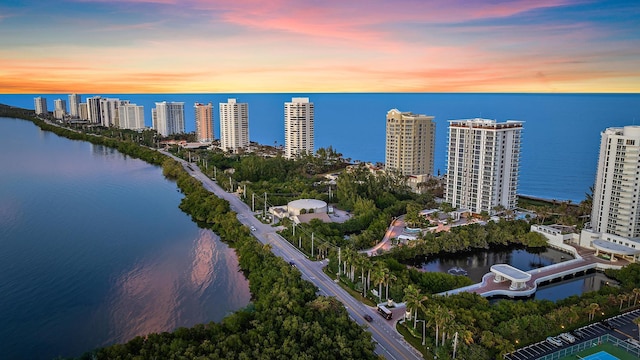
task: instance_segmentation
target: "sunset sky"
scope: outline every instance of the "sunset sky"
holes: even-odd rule
[[[640,1],[523,0],[511,1],[441,0],[365,1],[251,0],[5,0],[0,3],[0,93],[63,93],[332,92],[640,92]]]

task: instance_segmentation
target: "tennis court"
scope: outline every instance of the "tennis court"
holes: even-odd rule
[[[577,356],[578,359],[587,360],[621,360],[605,351],[600,351],[600,352],[586,356],[587,357],[582,357],[578,355]]]

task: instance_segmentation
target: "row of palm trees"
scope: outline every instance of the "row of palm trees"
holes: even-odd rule
[[[353,284],[357,283],[356,272],[360,271],[360,276],[359,280],[362,285],[362,291],[365,296],[371,288],[371,285],[379,287],[377,292],[379,303],[389,298],[389,287],[391,283],[397,279],[385,265],[384,261],[373,261],[366,255],[358,252],[351,248],[347,248],[341,252],[340,262],[343,263],[338,265],[339,276],[345,275]],[[383,298],[382,286],[384,285],[386,289],[386,296]]]
[[[474,342],[473,333],[460,324],[455,322],[455,313],[451,310],[439,304],[429,306],[425,306],[425,302],[429,300],[428,296],[421,293],[420,289],[410,284],[405,290],[405,294],[403,300],[406,306],[409,319],[413,318],[413,329],[415,330],[418,321],[425,321],[426,326],[433,327],[435,331],[435,346],[445,346],[447,339],[453,339],[455,333],[460,338],[462,342],[468,345]],[[425,320],[418,320],[418,309],[425,315]],[[454,341],[454,354],[457,343]]]

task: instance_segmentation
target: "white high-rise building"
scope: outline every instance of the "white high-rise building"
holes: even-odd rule
[[[145,128],[144,108],[142,105],[130,104],[121,104],[118,108],[119,127],[123,129],[140,130]]]
[[[249,136],[248,113],[248,103],[237,103],[235,99],[228,99],[227,103],[219,103],[220,124],[221,148],[226,151],[236,152],[240,149],[244,149],[248,148],[250,143]]]
[[[48,114],[46,98],[42,97],[35,97],[34,100],[34,109],[36,114],[39,115],[46,115]]]
[[[69,94],[68,97],[69,110],[69,114],[73,119],[79,118],[79,112],[78,108],[80,103],[81,103],[81,96],[78,94]]]
[[[168,102],[164,101],[162,102],[157,102],[154,110],[152,113],[154,120],[154,125],[155,129],[160,135],[165,136],[173,134],[184,133],[185,131],[184,108],[184,102]]]
[[[465,120],[451,120],[449,127],[449,138],[447,156],[447,180],[445,196],[445,201],[457,208],[469,210],[473,213],[480,213],[484,211],[493,214],[499,205],[507,209],[512,209],[516,207],[519,170],[521,136],[524,122],[511,120],[501,123],[491,120],[477,118]]]
[[[129,104],[129,100],[121,100],[117,98],[101,98],[100,101],[101,121],[101,125],[107,127],[119,127],[119,115],[118,110],[121,105]]]
[[[61,99],[55,99],[54,102],[54,118],[57,119],[63,119],[67,113],[66,101]]]
[[[213,108],[212,103],[204,104],[198,103],[194,104],[195,113],[196,139],[200,142],[206,142],[204,143],[212,142],[214,139],[213,114]]]
[[[626,126],[622,128],[609,128],[602,132],[597,172],[594,188],[590,228],[583,230],[580,241],[582,246],[590,246],[612,255],[625,256],[630,257],[635,260],[640,254],[640,184],[638,180],[640,171],[640,126]]]
[[[309,102],[309,98],[301,98],[292,98],[292,102],[285,102],[284,110],[285,134],[285,158],[291,159],[306,154],[314,154],[314,104]]]
[[[433,116],[420,115],[409,112],[401,112],[396,109],[392,109],[387,113],[386,122],[386,141],[385,168],[388,170],[395,170],[406,176],[411,175],[433,174],[434,162],[435,134],[435,124]]]

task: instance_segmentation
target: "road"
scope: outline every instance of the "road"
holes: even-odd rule
[[[206,189],[229,202],[231,210],[237,213],[238,220],[243,224],[249,227],[254,226],[253,235],[262,243],[271,245],[273,253],[288,262],[294,262],[304,279],[309,281],[319,288],[319,294],[326,296],[332,296],[343,303],[351,318],[359,324],[366,325],[376,344],[376,353],[392,360],[409,359],[422,359],[422,355],[404,340],[394,327],[395,321],[388,321],[378,315],[375,308],[367,306],[356,300],[323,272],[324,261],[318,262],[311,261],[277,233],[271,225],[264,224],[255,218],[248,205],[242,202],[235,194],[226,192],[215,182],[202,173],[195,163],[189,163],[166,152],[162,153],[172,157],[183,164],[188,173],[201,182]],[[374,320],[369,323],[363,318],[364,314],[370,314]]]

